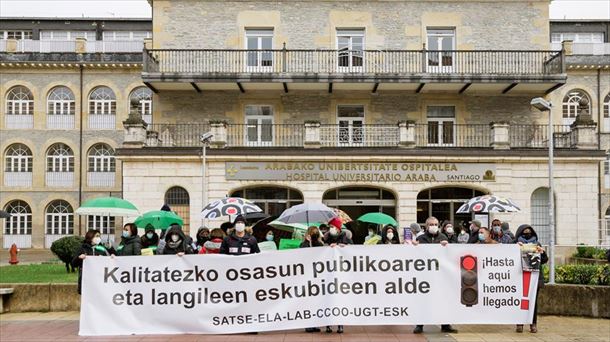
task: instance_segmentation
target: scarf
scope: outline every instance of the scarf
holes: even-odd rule
[[[525,237],[521,236],[518,236],[520,237],[516,240],[524,244],[536,244],[537,242],[537,238],[534,236],[533,235],[530,239],[526,239]]]

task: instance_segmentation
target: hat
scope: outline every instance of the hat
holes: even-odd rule
[[[483,227],[482,226],[482,224],[480,220],[473,220],[468,223],[476,225],[479,228]]]
[[[235,218],[234,223],[234,224],[238,222],[243,222],[245,225],[246,221],[245,218],[241,215],[239,215]]]
[[[329,221],[329,225],[336,227],[339,231],[341,230],[342,222],[340,218],[336,217],[334,217]]]
[[[415,233],[419,233],[421,230],[421,226],[417,223],[412,223],[409,227],[411,231],[413,231]]]

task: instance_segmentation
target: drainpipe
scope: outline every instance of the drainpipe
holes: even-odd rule
[[[83,66],[82,62],[79,66],[79,100],[80,104],[79,119],[80,123],[79,130],[79,174],[78,197],[78,204],[80,208],[82,201],[82,196],[83,162]],[[79,215],[79,236],[82,236],[82,215]]]

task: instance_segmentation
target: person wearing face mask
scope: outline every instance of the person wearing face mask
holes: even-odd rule
[[[232,233],[223,240],[220,249],[220,254],[235,255],[242,255],[246,254],[261,253],[256,238],[246,232],[245,220],[242,216],[238,216],[234,222],[234,229]]]
[[[194,250],[198,253],[200,252],[206,242],[210,240],[209,239],[210,230],[206,227],[203,226],[198,229],[196,236],[196,240],[194,244]]]
[[[530,224],[522,224],[517,230],[515,234],[516,240],[520,246],[528,244],[532,244],[535,245],[536,252],[540,254],[540,265],[548,263],[548,257],[538,240],[538,236]],[[537,316],[538,294],[543,286],[544,288],[544,277],[542,269],[538,273],[538,290],[536,293],[536,297],[532,324],[530,326],[530,333],[537,333]],[[516,332],[521,333],[523,332],[523,325],[517,325]]]
[[[469,222],[470,224],[469,228],[470,232],[470,236],[468,242],[470,244],[474,244],[478,242],[478,236],[479,230],[482,226],[481,221],[477,220],[473,220]]]
[[[159,236],[151,225],[148,225],[145,230],[145,234],[141,237],[141,241],[142,249],[150,248],[154,250],[153,251],[157,249],[157,246],[159,242]]]
[[[121,256],[126,256],[141,255],[141,251],[142,247],[140,238],[137,234],[137,228],[135,224],[131,223],[128,223],[124,225],[122,233],[121,241],[119,245],[116,250],[116,255]]]
[[[492,228],[491,232],[492,234],[492,238],[499,243],[504,244],[508,244],[513,243],[513,241],[509,236],[505,235],[503,230],[502,229],[502,222],[498,219],[494,219],[492,222]]]
[[[76,253],[71,263],[74,268],[78,268],[79,272],[77,292],[81,295],[82,285],[82,269],[83,261],[86,257],[91,256],[109,256],[110,252],[103,246],[100,231],[91,229],[87,231],[83,242],[79,249]]]
[[[265,238],[266,241],[274,241],[274,235],[273,231],[269,230],[266,235]]]
[[[449,243],[457,243],[457,235],[454,230],[453,224],[446,220],[443,224],[441,231],[447,238]]]
[[[368,234],[365,238],[364,245],[374,245],[378,244],[381,240],[381,236],[377,233],[377,227],[374,225],[369,225],[368,230]]]
[[[210,240],[204,243],[203,248],[199,252],[199,254],[219,254],[222,242],[225,237],[223,230],[219,228],[214,228],[210,233]]]
[[[493,239],[491,231],[486,227],[481,227],[478,231],[478,244],[497,244],[498,242]]]
[[[510,229],[509,223],[507,222],[503,222],[501,225],[501,227],[503,235],[508,236],[513,244],[515,241],[515,236]]]
[[[380,244],[400,244],[400,240],[395,227],[391,225],[387,225],[382,229],[381,240],[377,243]]]
[[[302,242],[299,247],[300,248],[320,247],[324,246],[324,242],[322,240],[322,236],[318,227],[312,226],[308,228],[308,229],[303,241]],[[308,333],[320,332],[321,330],[317,327],[312,327],[304,329]]]
[[[463,224],[459,233],[457,237],[457,243],[461,244],[465,244],[469,242],[470,236],[469,228],[467,225]]]
[[[327,233],[323,237],[325,244],[334,247],[338,245],[340,246],[344,246],[352,243],[353,242],[349,239],[344,231],[342,231],[342,220],[336,217],[329,221],[328,226],[329,224],[329,229]]]
[[[439,223],[438,219],[434,217],[429,217],[426,221],[425,227],[426,229],[426,233],[417,238],[418,244],[430,244],[439,243],[443,246],[447,246],[448,244],[447,238],[444,234],[440,232]],[[441,327],[441,331],[447,333],[455,333],[459,332],[449,324],[442,324]],[[413,331],[414,334],[419,334],[423,333],[423,325],[417,325]]]
[[[160,246],[157,250],[157,254],[170,255],[175,255],[182,256],[185,254],[195,254],[195,253],[192,247],[192,239],[189,239],[184,233],[181,228],[179,224],[172,224],[165,235],[165,244],[162,249]]]

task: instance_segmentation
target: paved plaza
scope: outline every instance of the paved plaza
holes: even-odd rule
[[[151,335],[100,337],[78,337],[78,312],[54,312],[52,313],[8,313],[0,315],[0,342],[33,341],[144,341],[148,342],[163,341],[215,341],[220,342],[255,341],[352,341],[356,342],[375,341],[412,341],[449,342],[453,341],[466,342],[532,341],[565,342],[569,341],[590,342],[599,342],[610,341],[610,320],[573,317],[545,316],[539,317],[539,333],[533,335],[527,331],[521,334],[514,333],[514,326],[500,325],[464,325],[456,326],[459,330],[459,334],[441,334],[439,326],[426,326],[424,335],[412,335],[413,326],[346,326],[344,334],[306,333],[300,330],[261,333],[257,335]]]

